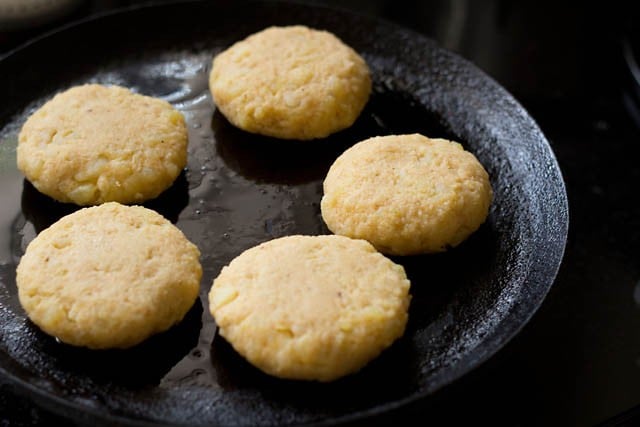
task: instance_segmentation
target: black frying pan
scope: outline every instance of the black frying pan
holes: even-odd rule
[[[418,34],[385,23],[329,9],[278,3],[241,4],[204,2],[175,4],[132,10],[87,21],[42,38],[0,61],[0,85],[4,94],[0,109],[0,354],[0,374],[41,405],[80,421],[105,424],[279,425],[350,422],[379,414],[425,397],[473,369],[501,348],[532,316],[552,284],[563,253],[567,229],[567,203],[562,177],[546,139],[521,106],[501,87],[469,63]],[[266,376],[244,362],[219,335],[207,309],[206,294],[219,269],[246,248],[280,235],[328,233],[320,217],[321,183],[333,159],[354,142],[373,135],[413,132],[459,140],[480,159],[490,174],[496,196],[487,222],[466,243],[444,254],[394,259],[405,266],[412,282],[413,297],[407,334],[361,372],[330,384],[284,381]],[[201,248],[204,273],[200,300],[180,325],[128,351],[92,351],[61,345],[29,323],[17,301],[14,271],[26,245],[36,233],[76,207],[59,204],[40,194],[15,171],[14,154],[17,131],[29,113],[59,90],[88,81],[118,84],[169,100],[186,114],[190,133],[189,167],[171,189],[148,205],[171,219]],[[362,116],[352,128],[322,141],[286,142],[246,134],[232,127],[214,108],[206,84],[212,56],[233,42],[269,25],[297,23],[331,30],[363,55],[373,70],[374,93]]]

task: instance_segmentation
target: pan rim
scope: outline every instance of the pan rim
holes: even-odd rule
[[[492,78],[470,62],[457,54],[446,50],[426,36],[413,30],[383,19],[367,16],[339,7],[319,5],[294,0],[272,1],[258,1],[253,3],[282,4],[296,4],[311,8],[338,11],[347,15],[354,15],[408,34],[422,42],[431,43],[462,61],[466,67],[470,67],[504,97],[508,99],[517,112],[537,134],[536,138],[542,141],[541,145],[549,163],[547,165],[557,179],[557,197],[556,238],[548,252],[552,254],[554,262],[538,264],[536,271],[550,278],[548,286],[533,295],[535,299],[534,303],[529,302],[526,309],[521,305],[513,306],[506,317],[500,320],[500,325],[506,323],[507,333],[496,335],[479,343],[474,351],[482,350],[480,357],[474,353],[466,355],[458,360],[456,364],[437,377],[436,385],[430,388],[396,400],[334,418],[304,424],[310,426],[322,426],[346,423],[386,413],[418,401],[444,388],[485,363],[517,335],[536,313],[551,288],[561,266],[564,255],[569,226],[569,209],[565,183],[555,155],[549,143],[535,121],[518,101]],[[58,414],[68,416],[72,410],[75,416],[86,419],[87,415],[94,417],[95,421],[114,422],[135,426],[146,426],[159,425],[157,421],[134,419],[117,414],[108,413],[50,393],[23,379],[12,375],[0,363],[0,374],[7,383],[16,385],[16,391],[20,394],[36,397],[40,405]],[[202,4],[207,2],[200,0],[173,0],[157,3],[139,4],[93,15],[64,25],[28,41],[0,57],[0,66],[7,60],[21,54],[32,46],[66,31],[71,31],[95,21],[148,8],[171,7],[177,5]],[[169,424],[159,423],[163,425],[191,426],[191,424]],[[527,279],[533,274],[529,272]]]

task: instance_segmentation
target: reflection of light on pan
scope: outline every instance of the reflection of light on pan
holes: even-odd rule
[[[180,110],[200,109],[204,107],[210,108],[208,97],[208,65],[211,55],[207,52],[199,55],[179,53],[171,53],[158,56],[152,61],[145,60],[135,61],[125,64],[117,62],[104,64],[102,70],[91,77],[90,82],[94,83],[124,86],[138,93],[145,94],[153,93],[155,97],[161,98],[171,103]]]
[[[70,13],[84,1],[82,0],[0,0],[0,31],[15,30],[33,27],[52,21],[65,15]]]
[[[629,82],[627,90],[623,93],[623,102],[628,111],[638,127],[640,127],[640,68],[634,47],[630,38],[625,38],[622,42],[622,53],[625,64]]]
[[[1,203],[6,199],[19,200],[20,196],[20,186],[18,182],[23,180],[22,175],[18,172],[15,161],[15,153],[17,142],[17,137],[12,135],[5,138],[0,135],[0,219],[0,234],[6,234],[11,228],[14,220],[15,210],[15,205],[12,203]],[[9,245],[0,245],[0,265],[9,263],[12,258]]]

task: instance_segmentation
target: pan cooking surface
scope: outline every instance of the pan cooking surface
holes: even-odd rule
[[[0,111],[0,374],[15,382],[19,388],[45,406],[74,418],[107,423],[134,423],[156,422],[187,425],[279,425],[351,420],[372,415],[428,395],[486,360],[508,341],[534,313],[554,279],[564,249],[567,225],[567,206],[563,182],[551,150],[534,122],[509,94],[472,65],[421,36],[391,25],[329,9],[278,3],[257,3],[250,8],[196,2],[136,9],[76,25],[39,40],[0,61],[0,81],[7,95]],[[244,250],[266,240],[290,234],[327,234],[319,209],[323,178],[334,159],[351,145],[369,136],[415,132],[458,140],[479,158],[490,174],[495,196],[488,220],[467,242],[445,254],[393,258],[404,266],[412,282],[410,318],[406,335],[359,373],[330,384],[285,381],[265,376],[242,360],[216,332],[216,326],[208,312],[206,295],[213,279],[224,265]],[[87,82],[122,85],[147,95],[165,98],[185,114],[189,128],[189,165],[173,186],[158,198],[146,204],[171,220],[201,249],[204,272],[199,300],[182,323],[136,347],[125,351],[91,351],[60,344],[28,322],[16,296],[15,268],[27,244],[41,230],[78,207],[58,203],[39,193],[15,169],[15,149],[18,130],[28,115],[58,91]],[[332,31],[363,55],[373,71],[374,94],[355,126],[321,141],[289,142],[251,135],[234,128],[215,109],[207,88],[211,57],[232,43],[266,26],[298,23]]]

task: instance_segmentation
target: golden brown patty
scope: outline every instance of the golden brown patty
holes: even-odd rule
[[[17,154],[18,167],[39,191],[57,200],[82,205],[94,205],[109,201],[125,203],[138,203],[156,197],[172,184],[187,162],[187,131],[183,115],[165,101],[132,93],[129,89],[91,84],[71,88],[48,101],[27,120],[20,133]]]
[[[209,297],[210,309],[219,327],[219,332],[251,363],[269,374],[283,378],[330,381],[358,370],[403,334],[407,320],[410,297],[408,293],[410,285],[403,268],[378,253],[368,242],[339,236],[289,236],[270,241],[245,251],[231,262],[214,281]]]
[[[303,26],[270,27],[237,43],[215,57],[210,77],[210,89],[217,107],[232,124],[246,131],[280,138],[305,140],[323,137],[352,125],[366,104],[371,90],[371,81],[368,67],[360,56],[331,33],[315,30]]]
[[[186,239],[182,232],[156,212],[139,206],[130,207],[111,202],[100,206],[82,209],[64,217],[42,232],[30,243],[18,266],[16,279],[20,301],[30,319],[47,333],[69,344],[97,349],[130,347],[137,344],[153,334],[166,330],[181,320],[197,298],[202,271],[200,266],[198,249]]]
[[[460,144],[442,139],[431,139],[418,134],[377,137],[360,142],[343,153],[331,167],[324,182],[324,195],[321,202],[322,215],[329,229],[337,234],[367,240],[383,253],[398,255],[405,255],[443,251],[460,243],[478,228],[486,219],[492,197],[492,191],[487,172],[472,154],[464,150]]]

